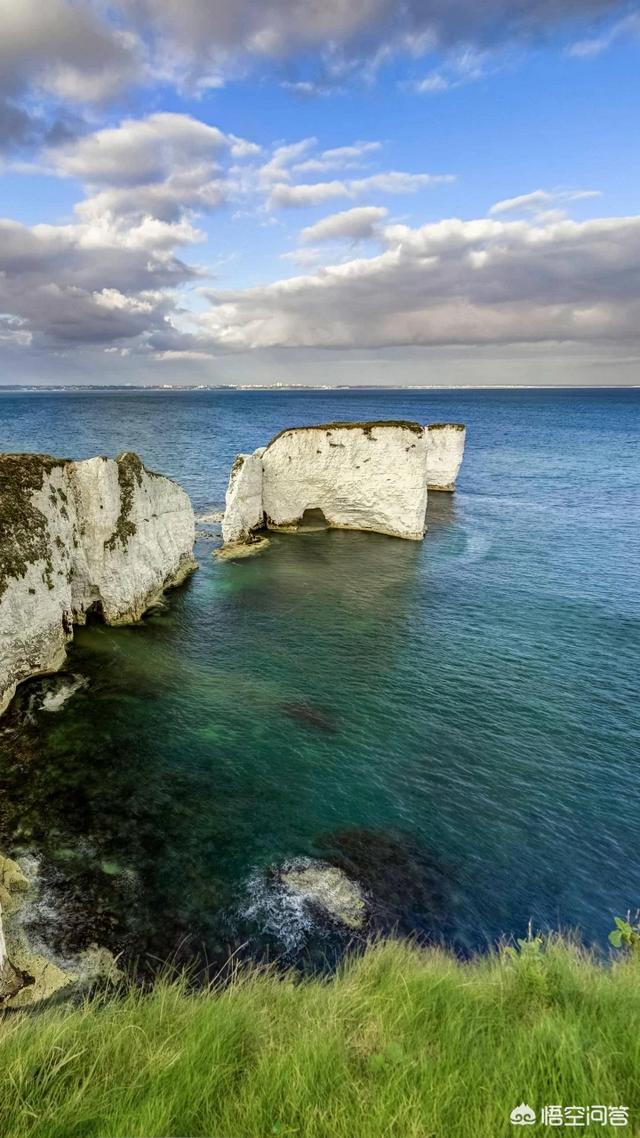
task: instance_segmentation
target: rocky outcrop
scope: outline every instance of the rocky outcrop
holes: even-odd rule
[[[298,896],[306,906],[320,909],[332,919],[353,929],[361,929],[365,924],[367,913],[364,897],[358,884],[347,876],[341,869],[322,861],[301,860],[284,865],[279,872],[280,883],[289,891]]]
[[[33,858],[23,859],[32,863],[29,873],[17,862],[0,854],[0,1011],[6,1008],[21,1008],[37,1003],[77,984],[90,984],[97,979],[115,981],[121,976],[113,956],[107,949],[92,945],[68,961],[57,961],[40,943],[36,946],[31,943],[28,929],[30,908],[38,901],[39,887],[37,865]]]
[[[315,515],[330,528],[371,531],[412,540],[421,540],[426,530],[427,489],[453,489],[464,451],[465,428],[454,424],[425,426],[409,421],[340,423],[285,429],[266,447],[237,457],[231,471],[222,530],[225,544],[247,543],[263,528],[293,532],[305,527],[308,515]]]
[[[75,623],[85,623],[88,611],[96,611],[109,624],[128,623],[137,620],[167,587],[180,583],[193,568],[194,515],[187,494],[171,480],[147,470],[137,456],[127,452],[115,460],[100,457],[76,463],[40,455],[0,455],[0,714],[6,707],[20,682],[31,676],[59,669]]]
[[[466,433],[464,424],[430,424],[427,428],[428,435],[427,460],[427,481],[429,490],[444,491],[453,491],[463,458]]]
[[[263,505],[268,529],[296,530],[308,510],[320,510],[330,528],[371,531],[419,541],[424,535],[427,500],[426,467],[426,432],[419,424],[399,421],[387,423],[349,423],[285,430],[266,447],[263,456]]]
[[[262,449],[252,454],[238,454],[232,466],[225,501],[225,511],[222,523],[222,531],[225,544],[247,541],[251,534],[262,528],[264,523]]]

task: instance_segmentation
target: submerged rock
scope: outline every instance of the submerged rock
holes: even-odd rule
[[[326,863],[310,861],[306,863],[294,863],[281,869],[279,876],[281,882],[287,889],[299,895],[306,904],[320,908],[334,920],[352,929],[362,929],[366,920],[366,906],[360,887],[341,870]]]
[[[291,702],[283,704],[283,710],[286,715],[303,723],[316,727],[321,730],[332,733],[338,730],[334,719],[329,711],[304,701],[299,703]]]
[[[111,952],[97,946],[91,946],[69,962],[60,962],[44,951],[44,946],[32,944],[27,930],[29,905],[38,893],[37,868],[28,876],[18,863],[0,855],[0,1008],[20,1008],[42,1001],[79,982],[90,982],[100,978],[115,980],[120,975]]]
[[[246,542],[238,541],[227,543],[213,551],[213,555],[219,560],[237,560],[255,556],[265,551],[271,544],[268,538],[252,535]]]
[[[115,460],[100,457],[78,462],[32,454],[0,455],[0,714],[12,699],[18,683],[29,677],[58,670],[62,665],[74,625],[86,622],[88,612],[97,612],[109,625],[137,621],[168,587],[178,584],[197,566],[193,558],[194,516],[187,494],[171,480],[147,470],[137,456],[127,452]]]
[[[383,933],[400,933],[404,935],[424,934],[430,939],[440,939],[451,922],[451,871],[430,854],[412,835],[365,828],[353,827],[322,836],[316,844],[326,861],[359,882],[367,897],[372,928]]]
[[[246,900],[239,910],[239,917],[250,925],[243,924],[244,939],[257,943],[270,942],[270,958],[274,950],[290,962],[297,962],[315,944],[321,943],[323,956],[333,948],[342,952],[348,943],[365,929],[368,919],[367,901],[360,886],[341,870],[320,859],[298,858],[265,871],[257,869],[248,879]]]

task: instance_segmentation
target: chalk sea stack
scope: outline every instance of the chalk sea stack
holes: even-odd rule
[[[196,566],[192,552],[195,528],[193,511],[187,494],[172,480],[147,470],[136,455],[127,451],[115,460],[102,457],[77,462],[36,454],[0,454],[0,714],[7,706],[21,681],[31,676],[57,670],[63,663],[74,624],[83,624],[92,611],[110,625],[136,622],[167,587],[179,584]]]
[[[426,427],[418,423],[400,420],[388,422],[334,423],[285,429],[265,447],[236,457],[231,470],[222,529],[225,545],[246,542],[264,528],[294,533],[304,528],[305,516],[321,515],[328,528],[369,531],[412,540],[422,540],[426,531],[427,489],[453,491],[463,456],[466,429],[460,424],[434,424]]]

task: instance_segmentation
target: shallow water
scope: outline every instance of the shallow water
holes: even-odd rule
[[[69,659],[69,674],[88,678],[55,712],[41,709],[42,685],[26,685],[0,736],[0,846],[39,854],[48,892],[44,932],[62,952],[94,939],[130,954],[188,957],[201,947],[213,962],[246,941],[272,953],[330,953],[342,943],[336,931],[286,910],[268,868],[294,858],[327,857],[357,876],[371,900],[376,926],[442,938],[464,951],[535,925],[579,928],[586,940],[604,943],[612,915],[640,905],[639,727],[635,694],[640,603],[637,568],[640,473],[638,453],[639,391],[237,392],[0,395],[0,450],[46,450],[75,457],[135,448],[149,465],[180,479],[201,511],[222,504],[227,471],[235,451],[254,449],[286,425],[334,419],[405,418],[466,421],[470,431],[457,495],[430,495],[428,538],[421,544],[346,532],[273,535],[271,548],[253,561],[216,563],[208,541],[199,542],[200,572],[134,629],[80,629]]]

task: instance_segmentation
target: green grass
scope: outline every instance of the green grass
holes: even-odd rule
[[[545,1104],[629,1106],[631,1123],[623,1132],[596,1125],[569,1132],[587,1134],[640,1133],[640,963],[624,956],[610,968],[564,941],[549,940],[540,953],[498,954],[461,963],[446,954],[392,942],[373,946],[364,956],[347,962],[333,979],[300,981],[267,973],[241,973],[223,990],[193,993],[182,983],[160,982],[150,995],[134,989],[77,1006],[56,1006],[35,1014],[8,1014],[0,1024],[0,1132],[4,1138],[206,1136],[210,1138],[257,1138],[296,1135],[312,1138],[489,1138],[523,1132],[509,1125],[509,1111],[523,1100],[538,1110]],[[524,1133],[551,1133],[536,1125]]]

